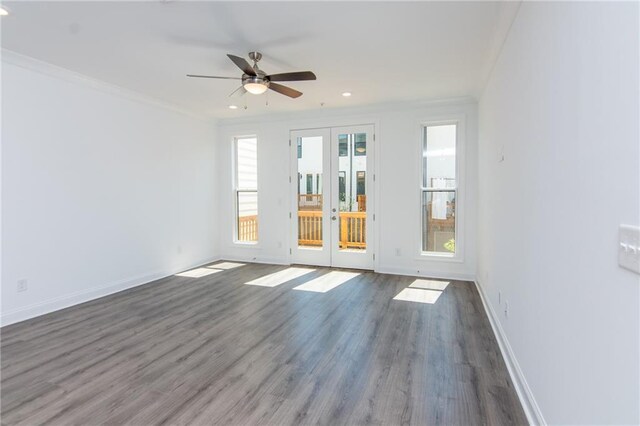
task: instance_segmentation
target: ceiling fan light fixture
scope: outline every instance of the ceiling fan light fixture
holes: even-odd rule
[[[0,16],[7,16],[9,15],[9,11],[6,7],[2,6],[0,6]]]
[[[238,106],[234,105],[229,105],[228,108],[233,110],[238,109]]]
[[[352,93],[350,92],[343,92],[342,95],[344,97],[348,97],[352,96]]]
[[[250,93],[255,95],[259,95],[265,93],[268,88],[267,84],[253,82],[249,82],[244,84],[244,88]]]

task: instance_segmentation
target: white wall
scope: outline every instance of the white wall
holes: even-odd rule
[[[215,125],[140,99],[135,95],[8,52],[2,54],[2,323],[8,324],[151,280],[206,261],[216,256],[216,216],[214,158]],[[28,291],[17,293],[17,282],[21,279],[28,279]]]
[[[522,374],[524,392],[530,391],[531,411],[551,424],[639,424],[640,277],[617,266],[617,239],[619,223],[640,224],[639,84],[638,3],[523,2],[480,102],[478,279]],[[503,313],[506,300],[510,308],[508,317]],[[505,161],[497,161],[503,149]]]
[[[374,123],[376,127],[377,203],[375,209],[378,233],[376,253],[376,271],[453,278],[473,279],[475,275],[475,202],[477,122],[475,102],[458,101],[372,107],[365,109],[315,111],[311,113],[276,115],[244,120],[240,119],[220,121],[217,141],[219,150],[218,167],[221,196],[220,225],[220,242],[221,256],[231,259],[283,263],[289,263],[290,219],[289,151],[289,130]],[[465,251],[461,262],[446,260],[428,260],[420,256],[420,165],[421,145],[420,122],[462,117],[466,125],[466,147],[460,155],[467,156],[466,167],[462,172],[466,185],[459,194],[466,204],[459,218],[459,225],[465,240],[459,247]],[[247,246],[233,243],[232,172],[232,143],[234,136],[256,134],[258,138],[258,174],[260,235],[258,245]],[[398,248],[401,255],[395,255]]]

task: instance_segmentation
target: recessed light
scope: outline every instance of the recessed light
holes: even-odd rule
[[[234,109],[232,110],[238,109],[238,106],[234,105],[229,105],[229,109]]]
[[[344,97],[349,97],[353,94],[350,92],[343,92],[342,95]]]
[[[0,6],[0,16],[8,16],[9,14],[9,10],[2,6]]]

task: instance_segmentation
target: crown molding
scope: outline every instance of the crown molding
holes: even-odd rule
[[[414,111],[420,109],[455,107],[477,105],[477,99],[472,96],[459,97],[425,100],[418,100],[401,102],[378,103],[359,106],[336,108],[317,108],[308,110],[298,111],[279,112],[266,114],[258,114],[245,117],[219,118],[217,123],[221,126],[230,126],[261,122],[267,120],[271,122],[278,122],[291,121],[292,119],[299,120],[322,118],[343,117],[346,115],[365,115],[378,114],[384,112],[391,112]]]
[[[0,51],[1,64],[9,64],[42,74],[74,84],[79,85],[119,97],[187,116],[204,122],[213,123],[217,121],[215,118],[200,114],[172,103],[161,100],[129,89],[87,76],[83,74],[6,49],[2,48]]]

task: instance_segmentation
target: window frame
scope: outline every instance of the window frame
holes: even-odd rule
[[[244,241],[238,239],[239,233],[239,213],[238,198],[240,193],[255,193],[258,207],[257,210],[257,222],[259,225],[259,192],[258,155],[258,134],[242,135],[234,136],[232,143],[232,183],[233,209],[233,234],[232,238],[233,244],[241,246],[258,246],[260,239],[260,230],[258,226],[256,241]],[[238,141],[244,139],[256,139],[256,189],[244,188],[238,187]]]
[[[416,242],[418,259],[460,263],[464,262],[465,237],[464,233],[465,207],[464,201],[465,183],[464,179],[466,132],[465,115],[451,115],[441,118],[419,121],[418,126],[418,185],[418,193],[416,198],[418,202],[418,223],[419,235]],[[455,175],[456,183],[455,188],[437,189],[424,187],[423,160],[424,139],[426,135],[426,128],[441,125],[456,125],[456,144]],[[454,233],[455,237],[456,249],[454,253],[427,251],[423,251],[423,229],[424,225],[422,215],[422,199],[424,192],[438,192],[454,190],[456,200]]]

